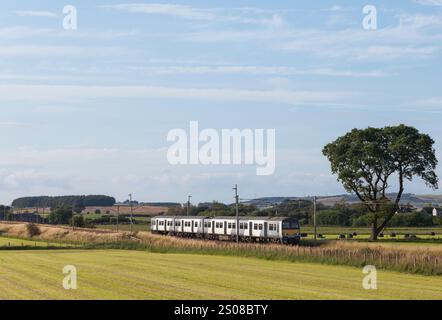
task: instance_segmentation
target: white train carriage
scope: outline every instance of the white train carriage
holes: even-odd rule
[[[298,222],[295,218],[279,217],[240,217],[237,221],[236,217],[192,217],[182,216],[176,217],[161,216],[152,218],[151,223],[151,231],[155,233],[187,237],[200,238],[219,240],[236,240],[236,235],[238,230],[240,240],[250,242],[269,242],[292,243],[298,243],[300,239],[300,227]]]

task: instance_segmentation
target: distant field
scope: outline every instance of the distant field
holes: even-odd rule
[[[0,299],[241,299],[442,299],[442,277],[422,276],[383,271],[378,271],[378,290],[369,291],[362,289],[363,274],[360,268],[312,264],[271,261],[249,258],[179,254],[161,254],[138,251],[98,250],[48,251],[0,251]],[[65,291],[62,287],[62,270],[65,265],[75,265],[78,272],[78,290]]]

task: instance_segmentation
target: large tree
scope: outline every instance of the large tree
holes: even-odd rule
[[[376,240],[378,236],[399,209],[400,200],[404,191],[404,184],[406,180],[412,181],[413,177],[419,177],[431,188],[438,189],[438,178],[435,172],[437,161],[433,147],[434,141],[429,135],[420,133],[416,128],[403,125],[381,128],[355,129],[324,147],[323,154],[330,160],[332,172],[337,175],[339,180],[347,191],[356,194],[361,201],[370,209],[372,218],[372,227],[371,240]],[[387,191],[391,185],[391,180],[396,181],[397,190],[393,199],[387,198]]]

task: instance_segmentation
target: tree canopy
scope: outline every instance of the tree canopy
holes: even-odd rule
[[[77,208],[81,208],[89,206],[113,206],[116,202],[115,198],[103,195],[82,195],[78,196],[61,196],[51,197],[47,196],[27,197],[20,198],[16,199],[11,203],[14,208],[33,208],[37,207],[41,208],[46,207],[56,208],[62,206],[74,206]]]
[[[429,135],[420,133],[416,128],[403,125],[380,128],[355,129],[324,147],[323,152],[330,162],[332,171],[348,192],[355,193],[362,202],[366,204],[372,214],[372,240],[377,239],[378,234],[382,231],[398,210],[400,200],[404,191],[404,184],[405,180],[412,181],[414,177],[419,177],[431,188],[438,189],[438,178],[435,171],[438,162],[433,147],[434,141]],[[391,181],[395,177],[398,187],[395,199],[386,198],[387,189],[391,186]]]

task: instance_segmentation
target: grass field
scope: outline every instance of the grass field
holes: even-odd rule
[[[54,242],[50,242],[35,240],[18,239],[9,237],[0,237],[0,249],[7,247],[66,247],[66,246],[70,247],[74,246],[71,244],[67,244]]]
[[[150,225],[144,224],[133,224],[132,229],[134,231],[146,231],[150,230]],[[117,225],[113,224],[108,224],[110,225],[96,225],[96,228],[100,229],[113,230],[117,231]],[[130,225],[128,224],[122,224],[118,225],[118,230],[121,231],[129,231],[130,229]]]
[[[442,277],[435,277],[403,274],[394,272],[378,271],[378,290],[369,291],[362,289],[362,280],[364,276],[359,268],[302,263],[268,261],[250,258],[177,254],[162,254],[137,251],[101,250],[66,250],[58,251],[45,250],[41,251],[0,251],[0,299],[442,299]],[[78,289],[67,291],[62,288],[63,275],[62,270],[65,265],[75,265],[78,271]]]

